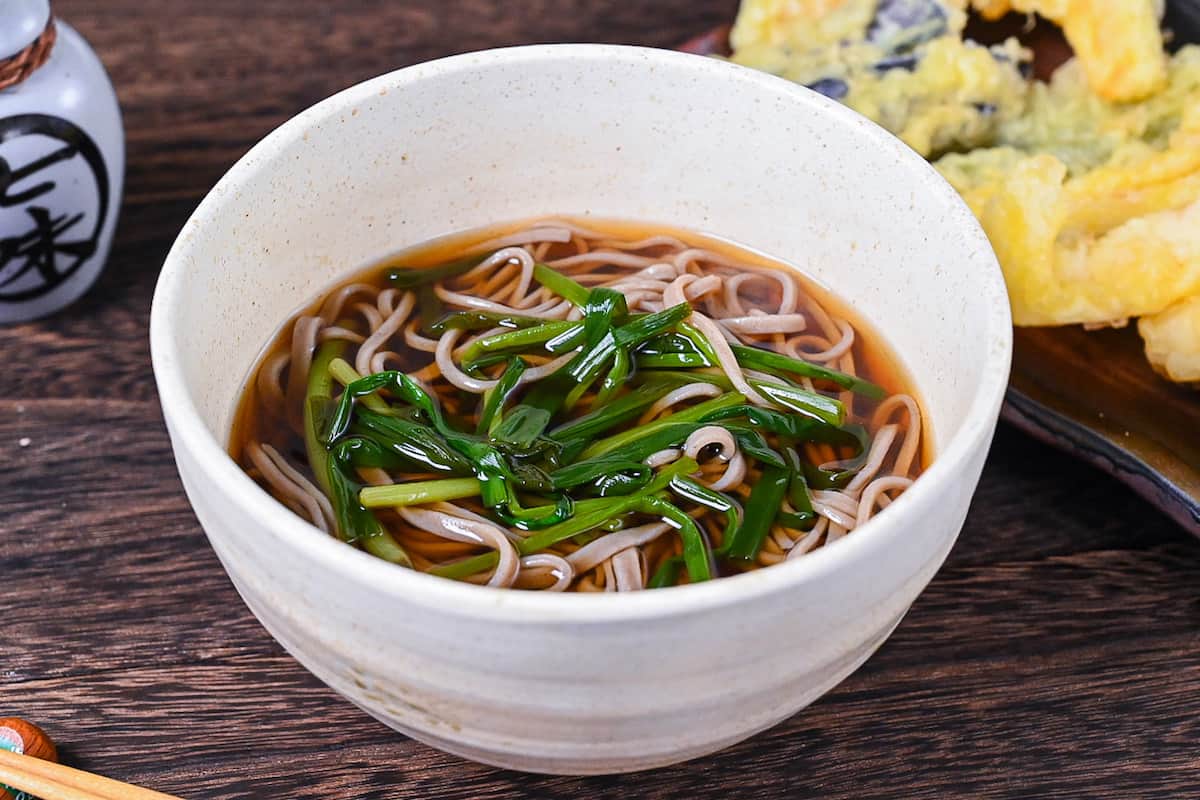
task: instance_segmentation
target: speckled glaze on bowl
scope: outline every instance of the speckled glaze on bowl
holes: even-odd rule
[[[309,670],[367,712],[417,739],[475,760],[530,771],[579,774],[639,770],[709,753],[775,724],[810,703],[856,668],[882,643],[941,564],[960,530],[995,424],[1011,358],[1010,318],[1000,271],[973,216],[931,168],[899,142],[853,112],[785,81],[705,57],[628,47],[560,44],[468,54],[404,69],[353,87],[302,113],[275,131],[232,168],[196,210],[167,258],[153,303],[150,345],[164,412],[185,489],[213,547],[247,604],[272,634]],[[223,450],[241,381],[264,344],[290,312],[346,271],[401,247],[462,229],[551,212],[657,221],[713,232],[792,261],[859,307],[900,353],[925,398],[939,457],[894,505],[847,538],[794,562],[697,586],[622,595],[553,595],[476,587],[405,571],[339,543],[291,514],[245,476]]]

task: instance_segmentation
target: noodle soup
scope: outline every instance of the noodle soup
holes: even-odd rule
[[[630,591],[703,581],[800,558],[851,533],[910,486],[928,458],[916,396],[879,335],[793,268],[720,240],[661,226],[556,217],[465,233],[409,249],[337,286],[285,324],[244,388],[231,438],[230,454],[279,501],[327,533],[406,568],[489,586],[558,591]]]

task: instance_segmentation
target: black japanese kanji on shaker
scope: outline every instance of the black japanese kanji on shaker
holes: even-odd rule
[[[77,126],[61,118],[39,114],[23,114],[0,119],[0,213],[12,213],[13,208],[19,209],[28,217],[25,229],[0,239],[0,302],[18,302],[33,299],[54,290],[96,255],[101,235],[110,210],[108,173],[101,153],[91,138]],[[29,136],[45,137],[55,143],[50,152],[23,163],[12,163],[5,158],[4,144]],[[92,180],[96,194],[77,190],[71,195],[80,208],[53,208],[41,202],[63,181]]]

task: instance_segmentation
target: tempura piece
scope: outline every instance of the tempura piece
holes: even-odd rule
[[[1200,380],[1200,178],[1200,46],[1187,46],[1168,59],[1159,29],[1162,0],[744,0],[731,38],[737,62],[783,76],[840,101],[887,128],[936,165],[967,201],[989,236],[1006,274],[1016,325],[1119,324],[1139,315],[1149,357],[1157,370],[1175,380]],[[1037,14],[1059,24],[1076,53],[1046,84],[1028,80],[1029,54],[1014,40],[990,48],[962,39],[968,6],[991,20],[1010,12]]]
[[[1180,301],[1160,313],[1143,317],[1138,321],[1138,330],[1143,338],[1147,357],[1155,370],[1172,381],[1181,382],[1200,383],[1200,293]]]
[[[1017,325],[1101,323],[1158,312],[1200,290],[1200,106],[1191,101],[1200,83],[1200,48],[1188,47],[1173,59],[1169,89],[1145,103],[1115,107],[1091,98],[1071,64],[1050,86],[1036,87],[1042,97],[1015,129],[1001,134],[1022,147],[1005,146],[946,156],[936,166],[963,195],[987,231],[1006,275]]]
[[[860,38],[875,13],[875,0],[743,0],[735,23],[730,34],[730,44],[735,51],[763,48],[789,47],[806,49],[833,44],[851,38]]]
[[[891,71],[874,81],[861,82],[847,95],[846,104],[891,130],[917,152],[929,157],[951,150],[985,143],[1003,122],[1016,118],[1023,108],[1024,84],[1015,64],[1022,59],[1020,47],[1011,41],[1008,58],[1001,60],[996,57],[1004,48],[993,49],[943,36],[931,42],[923,49],[920,60],[912,71]]]
[[[1026,86],[1021,70],[1029,55],[1013,40],[991,48],[960,39],[966,19],[959,0],[844,0],[840,2],[809,0],[745,0],[731,36],[734,61],[790,79],[840,101],[887,128],[924,156],[988,144],[1002,122],[1015,119],[1023,110]]]
[[[1081,323],[1103,323],[1156,312],[1200,290],[1200,201],[1181,208],[1140,215],[1106,229],[1090,230],[1085,223],[1122,215],[1091,208],[1089,195],[1077,192],[1080,183],[1068,179],[1065,165],[1049,154],[1025,156],[1010,150],[996,150],[946,158],[937,165],[962,194],[987,231],[1006,276],[1016,325],[1051,325]],[[982,161],[985,154],[1010,162],[1005,174],[972,187],[963,182],[973,167],[963,162]],[[1146,188],[1153,194],[1200,195],[1200,180],[1194,175],[1179,183]],[[1116,196],[1106,210],[1118,212],[1123,199]]]
[[[972,0],[971,5],[986,18],[995,19],[1011,11],[1037,14],[1059,25],[1081,64],[1092,90],[1102,98],[1112,101],[1140,100],[1163,88],[1167,81],[1167,64],[1159,23],[1163,9],[1161,0]]]
[[[1185,125],[1184,116],[1195,115],[1200,95],[1200,47],[1189,46],[1180,50],[1169,62],[1168,81],[1161,91],[1139,103],[1109,103],[1091,92],[1079,61],[1074,59],[1061,66],[1049,83],[1034,83],[1030,87],[1026,110],[1020,118],[1003,121],[998,132],[995,144],[1011,146],[1025,152],[1050,152],[1068,165],[1073,176],[1110,163],[1131,164],[1147,153],[1165,150],[1171,133]]]

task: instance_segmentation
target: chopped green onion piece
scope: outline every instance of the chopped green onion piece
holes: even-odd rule
[[[339,458],[327,450],[322,433],[333,406],[332,393],[334,379],[329,365],[344,352],[347,343],[334,340],[321,345],[315,354],[310,368],[304,407],[305,446],[311,471],[333,507],[338,536],[345,541],[359,543],[370,553],[391,562],[410,567],[412,563],[404,549],[382,526],[372,513],[361,505],[356,495],[358,486],[339,462]]]
[[[444,315],[430,326],[431,331],[438,334],[451,330],[484,330],[496,327],[519,329],[545,324],[546,319],[512,314],[471,310],[464,310]]]
[[[756,558],[760,548],[767,535],[779,511],[788,487],[790,472],[786,468],[766,466],[745,504],[745,512],[741,527],[725,548],[728,557],[749,560]]]
[[[331,340],[321,345],[315,353],[310,366],[303,412],[306,453],[311,471],[324,492],[328,495],[330,490],[327,478],[329,456],[323,434],[335,405],[332,398],[333,377],[330,371],[330,363],[344,352],[348,343],[338,340]]]
[[[682,556],[673,556],[664,560],[651,578],[647,585],[648,589],[658,589],[677,585],[684,563]]]
[[[500,420],[500,414],[505,403],[519,383],[521,377],[526,369],[526,365],[520,358],[510,357],[506,368],[495,385],[484,392],[483,407],[480,413],[476,429],[476,434],[481,436],[490,433],[492,429]]]
[[[587,303],[590,290],[567,276],[555,270],[544,264],[539,263],[534,266],[534,278],[553,293],[562,297],[577,306],[582,307]]]
[[[835,430],[840,439],[829,443],[840,446],[857,445],[857,452],[853,457],[847,460],[836,462],[830,470],[822,469],[820,465],[816,465],[805,462],[803,468],[806,480],[811,488],[825,490],[844,488],[860,470],[869,455],[870,441],[870,433],[863,425],[852,423]]]
[[[582,323],[577,321],[545,321],[540,325],[494,334],[477,340],[466,347],[461,359],[465,368],[470,368],[483,354],[501,351],[523,351],[545,343],[566,333],[573,334],[582,329]]]
[[[430,480],[378,486],[363,487],[359,492],[359,500],[365,508],[403,507],[479,496],[481,489],[480,481],[473,477]]]
[[[632,348],[649,338],[668,330],[690,314],[690,306],[685,302],[674,307],[650,314],[636,316],[620,327],[609,329],[595,346],[586,346],[568,363],[544,380],[539,382],[526,399],[527,404],[546,409],[553,414],[579,397],[585,387],[593,382],[619,349]]]
[[[582,352],[563,368],[564,373],[572,378],[578,384],[596,377],[603,366],[613,355],[618,348],[631,348],[675,326],[692,312],[689,304],[683,303],[661,311],[632,318],[629,322],[606,333],[596,346]]]
[[[774,383],[751,378],[748,383],[782,408],[814,418],[832,425],[842,425],[845,418],[845,407],[838,399],[785,383]],[[703,382],[717,386],[727,391],[733,390],[732,383],[725,374],[712,372],[691,372],[687,373],[643,371],[642,375],[649,380],[674,380],[679,385],[692,382]]]
[[[707,423],[693,421],[676,421],[672,415],[642,427],[644,435],[598,456],[600,458],[614,457],[632,461],[643,461],[651,455],[666,448],[681,447],[689,436]]]
[[[811,530],[814,526],[816,521],[816,517],[815,513],[809,512],[790,512],[780,511],[776,518],[775,522],[783,527],[806,532]]]
[[[696,583],[711,579],[711,555],[703,534],[689,515],[671,503],[656,496],[647,496],[642,498],[636,510],[648,514],[652,513],[661,515],[666,522],[678,530],[683,546],[683,558],[691,582]]]
[[[362,436],[367,436],[420,471],[461,475],[472,474],[472,465],[470,461],[446,442],[435,430],[425,425],[404,419],[379,415],[368,410],[358,411],[349,432]]]
[[[734,354],[741,367],[771,372],[783,371],[811,378],[830,381],[844,388],[877,400],[887,396],[886,390],[870,381],[819,365],[762,349],[737,345],[731,345]]]
[[[628,476],[630,484],[638,488],[651,480],[652,470],[639,460],[633,460],[612,456],[603,456],[598,458],[577,462],[560,468],[550,474],[555,490],[563,491],[571,489],[603,479],[611,479],[617,476]]]
[[[476,574],[495,567],[499,559],[498,554],[495,550],[449,563],[435,566],[428,570],[428,574],[435,575],[446,578],[461,580]]]
[[[337,382],[345,387],[362,377],[353,366],[343,359],[339,357],[331,360],[328,367],[329,372]],[[390,414],[391,410],[386,401],[376,393],[371,393],[359,399],[371,410],[381,414]]]
[[[663,468],[647,486],[632,495],[620,497],[583,501],[576,504],[576,513],[571,519],[536,533],[521,541],[518,546],[519,551],[526,555],[538,552],[559,542],[598,527],[613,518],[638,509],[643,500],[666,488],[674,476],[690,474],[699,467],[694,460],[684,457]]]
[[[549,436],[558,441],[580,438],[588,438],[617,425],[635,418],[644,410],[680,384],[667,381],[659,381],[640,384],[628,393],[607,404],[601,405],[589,413],[566,422],[550,431]]]
[[[793,439],[807,441],[826,441],[837,442],[842,440],[837,428],[812,417],[783,413],[770,409],[749,405],[738,405],[720,409],[705,416],[702,421],[711,422],[734,418],[746,418],[753,427]]]
[[[387,531],[383,529],[379,534],[362,539],[361,543],[366,551],[372,555],[389,562],[412,568],[412,561],[400,543]]]
[[[712,362],[700,353],[666,353],[650,355],[635,355],[635,363],[638,368],[644,370],[700,369],[712,366],[716,362]]]
[[[668,332],[645,342],[637,348],[637,356],[643,359],[656,356],[671,356],[684,354],[690,356],[704,356],[691,339],[683,334],[676,332]],[[685,323],[680,323],[680,328]]]
[[[722,426],[734,436],[739,448],[743,453],[763,463],[781,467],[786,465],[781,455],[769,446],[765,438],[756,430],[750,427],[723,421]]]
[[[688,338],[699,352],[712,364],[717,364],[719,359],[716,353],[706,335],[688,322],[682,322],[678,328],[679,332]]]
[[[765,397],[780,406],[796,413],[811,417],[831,425],[838,426],[845,422],[845,407],[839,400],[815,392],[811,392],[801,388],[751,379],[749,383]]]
[[[416,306],[420,332],[427,337],[436,338],[439,334],[433,327],[437,320],[444,316],[444,305],[432,284],[426,283],[416,288],[417,300]]]
[[[491,430],[490,434],[493,439],[527,448],[541,435],[549,421],[549,411],[524,405],[519,405],[503,416],[502,421]]]
[[[461,365],[465,373],[480,379],[488,379],[489,377],[485,372],[488,368],[502,363],[506,363],[513,355],[509,353],[499,352],[481,356],[470,363]]]
[[[788,501],[796,513],[790,516],[788,521],[783,520],[783,511],[779,517],[781,523],[793,528],[803,530],[809,530],[815,524],[816,518],[804,473],[803,462],[795,448],[789,447],[784,449],[784,455],[790,474],[787,496]]]
[[[466,273],[482,262],[480,256],[473,256],[432,267],[422,268],[393,267],[386,270],[384,278],[391,286],[401,289],[414,289],[434,282]]]
[[[733,498],[704,486],[693,479],[681,476],[673,479],[670,485],[671,490],[690,501],[724,513],[727,521],[723,532],[722,545],[734,540],[742,523],[743,510],[740,504]]]
[[[564,494],[552,505],[524,508],[519,504],[515,497],[511,499],[506,507],[493,508],[490,512],[505,524],[523,531],[541,530],[570,519],[574,512],[574,502],[569,495]]]
[[[593,406],[602,408],[611,402],[613,398],[620,390],[628,379],[630,370],[632,365],[628,350],[619,348],[615,354],[613,366],[604,379],[598,392]]]
[[[731,392],[703,402],[684,410],[645,424],[613,435],[595,442],[585,449],[582,454],[584,458],[592,458],[611,452],[638,440],[669,425],[684,422],[698,422],[706,416],[725,408],[742,404],[746,399],[739,393]]]

